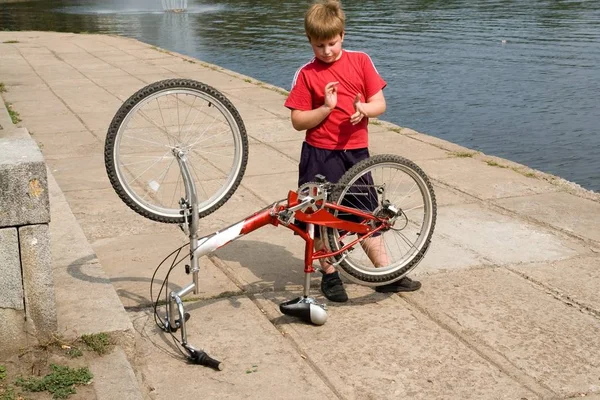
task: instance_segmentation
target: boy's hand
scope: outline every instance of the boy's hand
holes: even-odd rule
[[[354,99],[354,107],[356,111],[350,118],[350,122],[354,125],[358,124],[363,118],[367,116],[366,110],[364,108],[364,103],[361,102],[361,95],[359,92]]]
[[[332,82],[328,83],[325,87],[325,94],[324,105],[331,110],[333,110],[337,104],[337,87],[340,83],[336,81],[337,82]]]

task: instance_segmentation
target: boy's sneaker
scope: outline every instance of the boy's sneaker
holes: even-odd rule
[[[380,286],[375,287],[375,290],[380,293],[387,293],[410,292],[415,291],[421,288],[421,283],[418,281],[414,281],[408,277],[404,277],[404,278],[386,285]]]
[[[325,297],[331,301],[336,302],[346,302],[348,298],[347,294],[344,288],[343,283],[337,271],[330,274],[323,274],[321,285],[321,290]]]

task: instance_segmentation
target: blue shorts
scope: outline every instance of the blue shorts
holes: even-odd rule
[[[367,148],[347,150],[330,150],[317,148],[303,141],[299,167],[299,175],[298,186],[308,182],[315,182],[315,176],[319,174],[324,176],[328,182],[337,183],[347,170],[359,162],[369,157],[369,152]]]
[[[337,183],[344,174],[353,166],[359,162],[369,157],[369,153],[368,148],[355,149],[349,150],[330,150],[317,148],[305,142],[303,142],[299,166],[299,176],[298,185],[300,186],[305,183],[316,181],[315,176],[319,174],[324,176],[328,182]],[[345,199],[341,204],[366,211],[372,211],[376,209],[378,205],[378,198],[377,193],[373,187],[373,181],[370,174],[365,174],[349,192],[353,194],[346,194]],[[356,222],[362,221],[359,217],[352,215],[343,216],[341,212],[338,215],[339,218]],[[319,229],[315,229],[315,237],[320,237]],[[297,222],[300,227],[303,223]]]

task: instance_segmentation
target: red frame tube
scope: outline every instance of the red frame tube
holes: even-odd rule
[[[326,202],[324,207],[316,212],[308,214],[301,211],[296,211],[294,215],[297,220],[307,223],[313,224],[316,230],[320,225],[343,230],[361,235],[361,236],[337,251],[328,252],[324,250],[314,251],[314,240],[305,229],[304,230],[293,224],[282,225],[293,231],[305,241],[305,249],[304,272],[309,273],[315,272],[312,263],[316,260],[338,255],[355,245],[364,238],[369,237],[384,228],[385,224],[373,229],[368,225],[342,220],[336,217],[325,209],[338,210],[358,216],[367,220],[376,220],[377,218],[360,210],[344,206]],[[268,207],[256,213],[244,220],[239,236],[243,236],[268,224],[275,226],[281,225],[276,213],[278,213],[298,204],[297,193],[290,191],[288,198],[288,204],[284,205],[277,205]]]

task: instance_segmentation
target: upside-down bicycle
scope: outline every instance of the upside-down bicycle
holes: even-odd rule
[[[396,155],[376,155],[360,162],[347,171],[338,182],[328,182],[321,176],[295,190],[290,190],[287,197],[226,228],[202,237],[198,236],[199,220],[221,207],[233,194],[240,184],[246,167],[249,146],[244,124],[238,112],[231,102],[217,90],[200,82],[184,79],[172,79],[153,83],[141,89],[124,102],[110,124],[105,143],[105,164],[111,184],[122,200],[137,213],[154,221],[179,224],[189,237],[186,272],[192,274],[194,281],[178,291],[172,291],[167,295],[165,318],[159,317],[155,302],[155,318],[160,329],[172,333],[181,330],[181,345],[190,361],[222,370],[222,364],[187,343],[186,322],[190,315],[185,312],[181,298],[191,293],[198,294],[199,258],[265,225],[284,226],[293,231],[305,241],[303,296],[280,304],[281,312],[321,326],[327,319],[326,307],[309,296],[311,274],[317,270],[312,266],[315,260],[326,259],[349,279],[362,285],[379,286],[399,280],[416,267],[428,250],[436,221],[436,198],[431,184],[425,173],[412,161]],[[324,249],[315,252],[314,245],[316,227],[325,245]],[[172,264],[169,273],[181,260]]]

